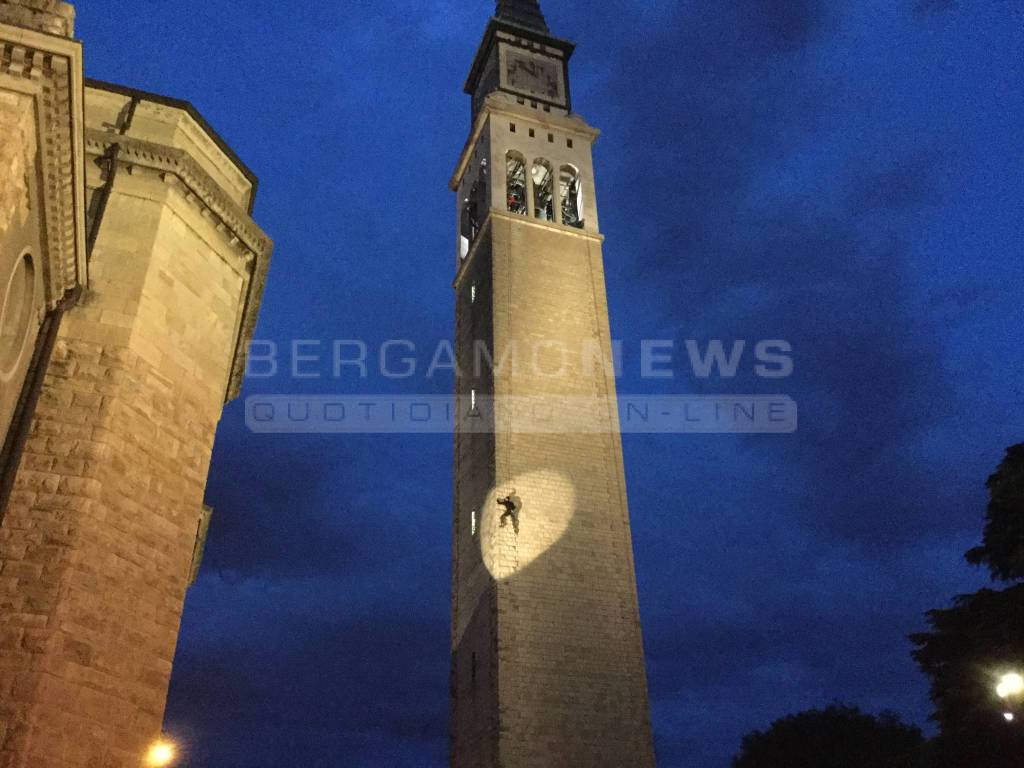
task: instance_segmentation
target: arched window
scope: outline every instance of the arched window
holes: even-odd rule
[[[552,172],[551,164],[544,160],[536,160],[533,165],[532,174],[535,212],[536,218],[548,221],[554,221],[554,200]]]
[[[507,154],[507,206],[509,211],[515,214],[524,216],[528,215],[526,164],[525,159],[522,155],[510,150]]]
[[[581,180],[578,169],[571,165],[563,165],[560,170],[560,197],[562,224],[577,228],[584,228],[583,211],[583,196]]]

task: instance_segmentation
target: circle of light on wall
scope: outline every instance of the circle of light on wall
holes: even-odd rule
[[[577,495],[573,481],[566,474],[552,470],[539,470],[520,474],[499,489],[492,489],[486,500],[479,527],[479,535],[482,558],[487,569],[496,580],[510,578],[555,546],[567,531],[576,511]],[[514,488],[522,500],[520,532],[516,533],[511,522],[502,527],[502,510],[496,501]]]

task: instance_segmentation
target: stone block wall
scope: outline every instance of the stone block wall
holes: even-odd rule
[[[495,452],[499,494],[514,486],[523,503],[519,534],[508,528],[495,530],[490,541],[492,572],[496,577],[501,768],[584,766],[591,768],[653,768],[654,761],[629,518],[613,374],[583,352],[587,344],[599,346],[606,361],[612,359],[601,238],[500,215],[493,223],[494,336],[497,349],[516,343],[524,350],[549,341],[564,344],[569,353],[564,358],[557,352],[495,378],[496,396],[578,398],[579,406],[556,415],[554,432],[537,434],[521,428],[514,412],[500,418]]]
[[[96,193],[110,186],[90,264],[90,284],[62,322],[0,532],[0,768],[137,768],[148,745],[159,736],[184,599],[189,580],[214,437],[226,394],[237,391],[238,354],[251,330],[271,245],[242,208],[247,191],[223,190],[202,167],[211,161],[156,142],[145,122],[133,131],[101,119],[112,100],[129,98],[96,89],[89,95],[89,187]],[[148,103],[141,95],[132,109],[149,115],[151,121],[191,121],[183,109]],[[119,151],[116,176],[100,161],[116,143]]]
[[[452,690],[452,768],[654,768],[654,755],[617,404],[601,238],[598,228],[591,147],[598,134],[577,116],[567,118],[489,98],[479,116],[474,130],[487,135],[469,142],[451,186],[464,199],[465,181],[481,163],[477,146],[490,146],[492,200],[500,201],[459,263],[457,274],[457,343],[461,373],[457,387],[463,400],[469,387],[495,399],[492,434],[466,430],[456,435]],[[504,204],[506,154],[510,149],[529,161],[542,157],[556,169],[570,162],[583,177],[585,226],[577,228],[510,212]],[[478,341],[487,345],[496,361],[517,349],[516,362],[486,378],[467,373]],[[498,499],[514,492],[522,502],[518,527],[502,523]],[[535,417],[536,409],[549,412],[546,425]],[[478,509],[476,532],[466,521]]]

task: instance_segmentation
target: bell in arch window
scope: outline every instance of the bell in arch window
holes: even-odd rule
[[[554,221],[554,200],[552,170],[551,166],[546,160],[536,160],[533,166],[532,172],[535,212],[536,218],[548,221]]]
[[[560,170],[560,195],[562,223],[567,226],[578,228],[584,228],[583,213],[583,198],[582,185],[578,169],[570,165],[563,165]]]
[[[525,159],[517,153],[509,151],[507,155],[507,208],[512,213],[524,216],[528,215],[526,168]]]

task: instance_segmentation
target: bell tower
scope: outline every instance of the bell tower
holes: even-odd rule
[[[472,99],[472,129],[450,186],[457,194],[456,311],[457,397],[454,478],[451,698],[451,765],[455,768],[653,768],[654,759],[622,453],[592,154],[599,133],[572,111],[569,64],[575,45],[551,34],[537,0],[499,0],[464,87]]]

